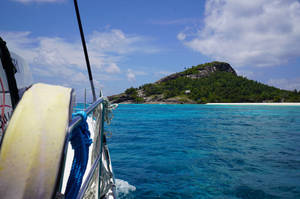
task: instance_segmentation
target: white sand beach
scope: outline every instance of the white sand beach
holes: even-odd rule
[[[205,105],[263,105],[278,106],[300,106],[300,103],[208,103]]]

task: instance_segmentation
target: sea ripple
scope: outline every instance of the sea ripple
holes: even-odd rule
[[[126,181],[136,188],[125,193],[121,198],[227,198],[234,199],[238,198],[247,199],[253,198],[257,199],[270,198],[300,198],[300,107],[252,106],[218,106],[196,105],[121,105],[114,113],[112,124],[106,128],[113,133],[113,137],[108,140],[115,177]]]

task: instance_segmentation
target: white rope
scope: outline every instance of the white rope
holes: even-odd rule
[[[113,117],[113,112],[112,114],[113,110],[115,110],[118,106],[118,104],[111,104],[107,98],[104,98],[104,103],[103,103],[105,107],[103,108],[105,108],[104,119],[108,125],[110,124]]]

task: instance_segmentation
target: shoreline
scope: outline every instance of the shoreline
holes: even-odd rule
[[[206,105],[257,105],[272,106],[300,106],[300,103],[296,103],[296,102],[294,103],[291,102],[287,103],[206,103]]]

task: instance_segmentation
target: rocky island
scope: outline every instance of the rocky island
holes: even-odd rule
[[[283,90],[254,81],[241,76],[238,76],[234,69],[228,63],[215,61],[213,62],[193,66],[181,72],[172,74],[161,79],[154,83],[143,85],[138,88],[131,87],[123,93],[117,95],[109,96],[109,100],[113,103],[135,103],[158,104],[192,104],[215,103],[262,102],[300,102],[300,92],[294,91]]]

